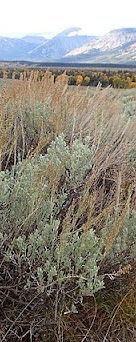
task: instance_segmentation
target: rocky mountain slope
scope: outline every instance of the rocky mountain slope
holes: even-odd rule
[[[37,45],[35,43],[31,43],[26,41],[22,39],[16,39],[4,37],[0,37],[0,60],[18,60],[22,59],[22,60],[26,58],[26,56],[30,50],[31,49],[35,49],[33,48]]]
[[[136,28],[125,28],[121,29],[114,30],[108,33],[103,36],[89,42],[89,43],[85,44],[81,47],[72,51],[65,56],[65,60],[75,62],[92,62],[115,63],[136,63]]]
[[[53,38],[49,40],[42,45],[41,46],[37,46],[37,48],[29,52],[29,57],[31,60],[50,61],[55,61],[64,56],[74,49],[79,48],[84,44],[91,41],[92,39],[97,38],[93,36],[81,35],[80,34],[80,28],[70,28],[57,35]]]

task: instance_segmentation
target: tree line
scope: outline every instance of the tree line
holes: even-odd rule
[[[136,71],[134,70],[127,70],[119,69],[121,70],[113,69],[93,70],[79,69],[69,68],[71,69],[66,68],[65,72],[67,76],[68,74],[69,78],[68,84],[78,86],[78,85],[87,86],[91,86],[95,87],[100,83],[102,87],[112,86],[114,88],[127,89],[132,88],[136,88]],[[18,69],[5,69],[7,70],[0,69],[0,78],[3,78],[6,72],[6,77],[9,79],[15,78],[16,79],[20,79],[20,75],[25,75],[25,77],[29,78],[32,70],[31,68],[26,70]],[[50,70],[54,78],[54,84],[57,77],[58,76],[64,73],[64,68],[56,68],[50,68]],[[40,68],[38,69],[34,69],[35,71],[37,70],[37,78],[39,81],[42,80],[43,76],[44,76],[47,69],[48,68]]]
[[[97,86],[100,82],[102,87],[106,87],[110,85],[111,86],[115,88],[124,88],[122,89],[135,88],[136,86],[136,72],[132,71],[128,71],[120,70],[117,71],[113,70],[94,71],[90,70],[86,72],[86,71],[80,71],[73,70],[71,74],[69,76],[69,85],[74,85],[93,86]]]

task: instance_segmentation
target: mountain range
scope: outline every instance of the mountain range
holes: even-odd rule
[[[98,37],[90,42],[85,44],[79,48],[72,51],[65,56],[65,60],[70,62],[70,61],[74,62],[105,63],[129,63],[136,64],[136,28],[125,28],[121,29],[117,29],[110,32],[101,37]]]
[[[8,61],[19,60],[33,61],[44,62],[54,62],[64,57],[71,51],[75,49],[80,47],[86,43],[88,43],[93,39],[95,39],[95,36],[80,35],[80,28],[70,28],[58,34],[54,37],[50,39],[47,39],[41,36],[35,35],[36,36],[29,35],[22,38],[14,38],[0,37],[0,60]]]
[[[73,27],[75,28],[70,28],[58,34],[54,37],[50,39],[46,39],[45,37],[36,35],[30,35],[20,38],[14,38],[0,37],[0,61],[11,61],[15,60],[22,61],[45,62],[84,63],[99,63],[132,64],[136,64],[136,28],[125,28],[113,30],[104,35],[99,37],[95,36],[83,35],[80,28]]]

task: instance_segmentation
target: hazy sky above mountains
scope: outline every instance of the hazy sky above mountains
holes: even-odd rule
[[[129,1],[121,0],[56,0],[1,0],[0,7],[1,12],[0,29],[0,35],[5,36],[22,36],[29,33],[46,33],[47,38],[60,32],[70,27],[82,27],[85,34],[96,35],[102,35],[115,28],[130,27],[136,27],[136,0],[130,0]]]

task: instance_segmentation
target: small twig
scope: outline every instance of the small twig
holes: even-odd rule
[[[102,342],[106,342],[107,337],[113,322],[116,315],[121,306],[121,305],[125,299],[131,291],[131,289],[123,298],[119,304],[120,305],[116,305],[115,309],[113,310],[113,314],[114,312],[112,319],[111,317],[111,321],[108,328],[104,338]]]
[[[20,313],[11,325],[10,328],[9,328],[1,342],[2,342],[7,339],[6,338],[6,337],[13,327],[17,321],[22,315],[24,312],[29,306],[39,295],[39,292],[25,307]]]
[[[94,317],[90,326],[86,334],[82,340],[81,342],[83,342],[87,339],[86,338],[90,332],[90,331],[92,328],[96,318],[97,310],[97,305],[95,297],[93,295],[95,306],[95,310]],[[91,340],[89,341],[91,342]]]
[[[21,338],[22,339],[27,335],[29,334],[30,330],[30,328],[26,333],[25,332]]]

